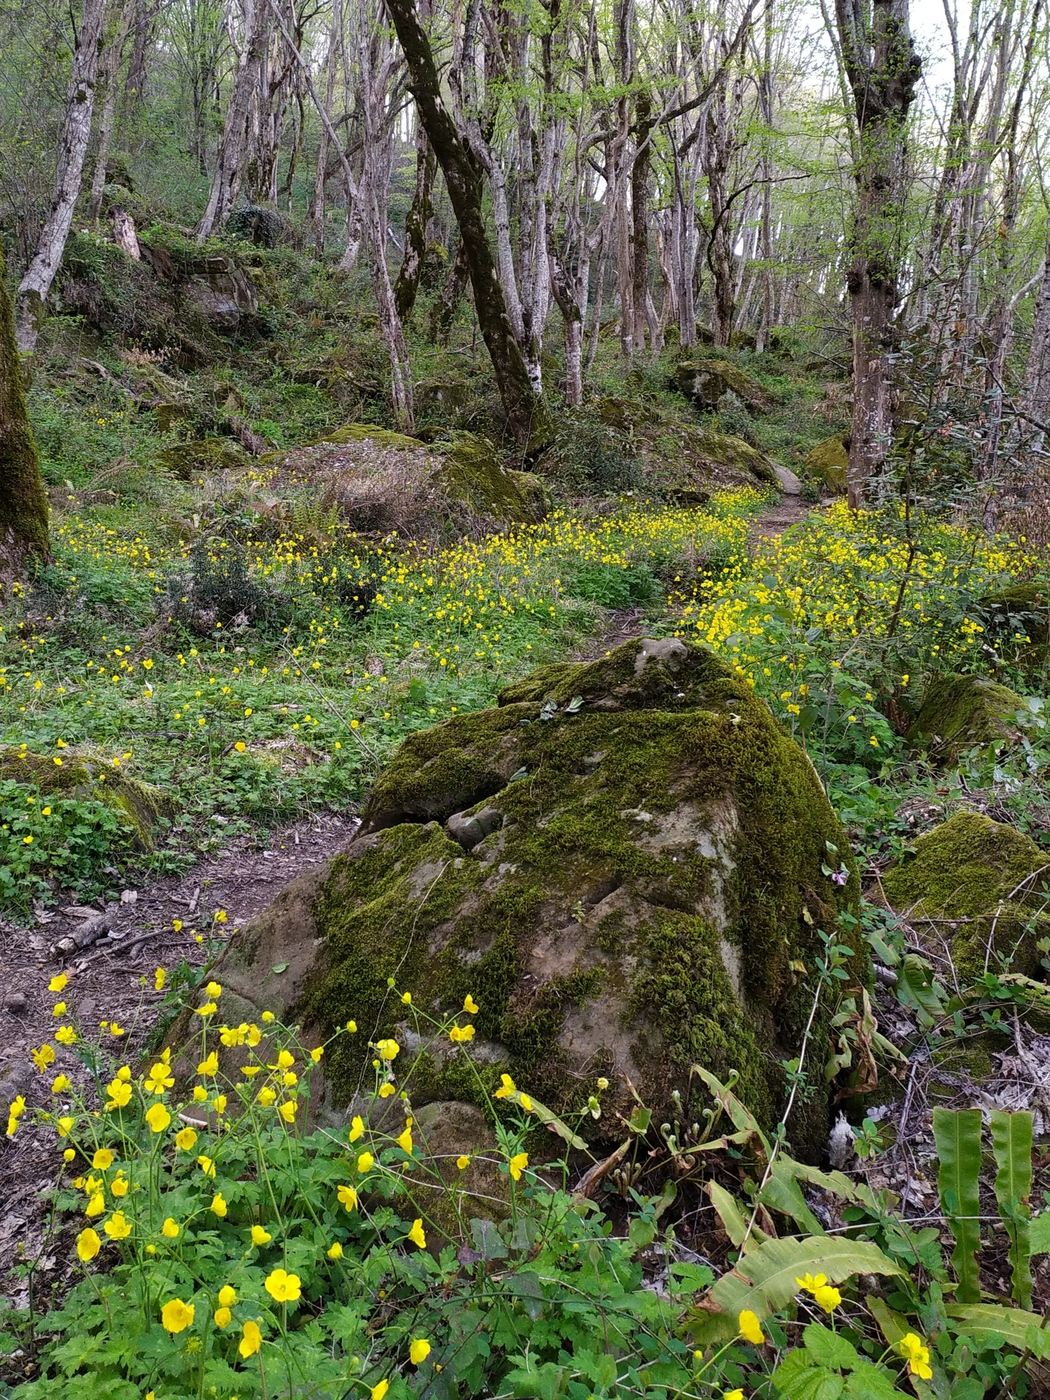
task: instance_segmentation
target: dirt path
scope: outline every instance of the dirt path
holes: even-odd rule
[[[240,842],[179,876],[167,877],[137,890],[128,890],[109,920],[113,930],[71,956],[55,950],[55,945],[84,925],[88,911],[76,905],[39,913],[30,927],[0,919],[0,1111],[22,1092],[31,1106],[47,1104],[49,1079],[61,1069],[82,1083],[88,1076],[71,1051],[60,1052],[60,1063],[46,1076],[32,1067],[29,1050],[50,1040],[57,1023],[51,1011],[57,997],[46,990],[49,980],[60,971],[70,973],[70,985],[63,994],[86,1029],[113,1020],[126,1030],[119,1042],[121,1056],[133,1064],[144,1049],[162,997],[153,991],[154,968],[173,969],[181,962],[200,967],[214,956],[215,946],[270,903],[278,891],[304,870],[328,859],[349,841],[358,823],[352,814],[318,813],[257,843]],[[5,1202],[0,1222],[0,1295],[24,1304],[28,1292],[25,1281],[8,1274],[27,1241],[42,1241],[45,1210],[40,1189],[51,1182],[55,1161],[54,1132],[37,1130],[27,1115],[14,1140],[0,1138],[0,1170],[3,1174]],[[66,1265],[45,1250],[37,1262],[37,1286],[49,1291]],[[226,918],[217,925],[213,915],[221,909]]]

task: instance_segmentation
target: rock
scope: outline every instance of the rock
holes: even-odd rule
[[[702,413],[716,412],[722,402],[729,394],[734,394],[753,412],[762,412],[770,407],[770,396],[757,381],[726,359],[700,358],[679,362],[674,372],[673,383],[694,405]]]
[[[442,378],[436,377],[422,380],[414,386],[413,397],[416,413],[425,417],[429,415],[443,426],[453,423],[469,421],[477,409],[479,394],[478,386],[463,378],[450,375]]]
[[[984,598],[977,610],[988,632],[1001,651],[1018,661],[1026,674],[1033,677],[1044,677],[1050,665],[1050,589],[1034,581],[1025,580]]]
[[[407,740],[373,787],[358,835],[327,867],[304,877],[233,938],[215,968],[227,1020],[253,1019],[263,1007],[302,1024],[309,1044],[353,1018],[364,1033],[337,1037],[326,1056],[323,1104],[373,1105],[370,1037],[396,1035],[404,1047],[396,1067],[417,1108],[434,1101],[479,1101],[476,1073],[493,1089],[503,1071],[557,1112],[574,1114],[602,1074],[611,1080],[600,1119],[585,1129],[595,1141],[619,1141],[633,1085],[661,1119],[675,1110],[670,1091],[688,1089],[690,1065],[700,1063],[722,1078],[738,1073],[737,1091],[766,1127],[774,1126],[786,1100],[782,1060],[796,1054],[812,1003],[821,929],[853,945],[852,978],[863,979],[868,966],[852,931],[836,924],[838,911],[856,906],[856,872],[842,890],[821,871],[831,845],[845,851],[845,840],[810,763],[748,688],[706,650],[673,639],[626,643],[599,662],[550,666],[501,694],[499,708],[454,718]],[[481,1004],[469,1053],[444,1038],[419,1036],[387,982],[390,977],[430,1016],[455,1015],[469,992]],[[818,1155],[828,1141],[830,1090],[820,1084],[795,1112],[790,1134],[797,1151]],[[819,1045],[827,1025],[822,1003],[814,1032]]]
[[[433,535],[443,533],[462,534],[473,529],[539,522],[550,510],[549,492],[537,475],[505,469],[491,440],[469,432],[455,432],[432,446],[408,435],[368,424],[349,424],[307,447],[268,454],[259,460],[304,479],[320,490],[323,501],[339,510],[356,530],[372,532]]]
[[[249,459],[238,443],[227,437],[210,436],[194,439],[165,448],[157,455],[157,463],[159,467],[181,480],[191,480],[194,476],[217,470],[234,470],[244,465]]]
[[[295,240],[294,229],[286,216],[271,208],[249,204],[234,210],[227,222],[227,230],[259,247],[273,249],[283,245],[292,245]]]
[[[98,801],[117,814],[137,846],[148,851],[154,848],[158,824],[173,815],[174,803],[157,788],[133,778],[115,767],[103,756],[87,750],[65,749],[61,755],[61,765],[56,764],[53,756],[37,754],[19,746],[0,747],[0,777],[35,787],[44,794]]]
[[[986,970],[997,971],[1005,964],[1010,970],[1030,976],[1039,975],[1038,940],[1050,933],[1050,916],[1046,910],[1050,882],[1047,856],[1028,835],[976,812],[962,811],[915,841],[912,855],[885,873],[882,884],[885,897],[895,911],[926,932],[934,949],[946,947],[961,978],[969,979]]]
[[[954,762],[967,749],[999,741],[1016,742],[1024,733],[1038,725],[1037,716],[1022,697],[1003,685],[983,676],[949,674],[935,678],[926,691],[918,714],[909,731],[909,738],[928,747],[931,754],[941,764]]]
[[[845,494],[847,485],[848,453],[848,440],[841,435],[832,435],[818,443],[805,455],[804,462],[808,474],[813,477],[829,491],[839,494]]]
[[[4,1006],[5,1010],[16,1015],[21,1015],[26,1011],[28,1004],[27,999],[24,993],[20,991],[10,991],[5,995]]]
[[[211,328],[226,333],[239,329],[243,319],[258,313],[258,299],[254,284],[241,262],[231,254],[203,253],[194,261],[183,264],[185,283],[182,289],[183,299],[194,303],[200,310]]]
[[[779,464],[773,463],[773,471],[777,484],[783,493],[787,495],[798,496],[802,495],[802,483],[798,476],[789,469]]]

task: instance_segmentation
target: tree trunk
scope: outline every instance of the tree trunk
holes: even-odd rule
[[[0,594],[35,559],[48,558],[48,504],[39,471],[36,451],[28,420],[20,362],[16,344],[11,303],[7,291],[5,261],[0,250]]]
[[[487,348],[511,433],[521,440],[529,439],[543,419],[542,403],[532,389],[520,343],[514,337],[484,224],[481,173],[446,106],[429,42],[419,22],[414,0],[385,0],[409,70],[409,86],[416,100],[419,117],[443,172],[463,244],[480,329]]]
[[[100,43],[106,0],[83,0],[83,4],[66,114],[59,150],[54,193],[50,210],[39,237],[34,255],[19,286],[16,307],[18,346],[23,353],[31,354],[35,347],[51,288],[62,259],[76,204],[81,191],[84,163],[91,132]]]
[[[456,308],[463,294],[468,276],[468,270],[463,242],[460,238],[457,247],[456,254],[451,264],[444,284],[432,312],[429,330],[430,337],[437,345],[448,345]]]
[[[843,64],[856,104],[858,144],[854,175],[857,187],[857,202],[852,233],[852,263],[847,276],[853,320],[853,410],[847,484],[849,504],[857,509],[881,474],[892,442],[895,408],[892,359],[897,340],[895,311],[898,294],[898,243],[903,221],[905,126],[922,66],[909,37],[908,0],[872,0],[870,16],[864,0],[836,0],[836,15]]]
[[[118,93],[117,78],[120,62],[132,19],[130,9],[126,4],[116,18],[116,30],[105,47],[102,66],[102,84],[105,96],[98,128],[98,138],[94,170],[87,213],[91,221],[96,221],[100,214],[115,123]]]
[[[265,19],[268,11],[266,0],[249,0],[246,10],[246,29],[242,54],[235,78],[206,209],[196,230],[197,242],[203,242],[225,223],[236,201],[243,175],[251,101],[266,60],[268,26]]]
[[[413,199],[406,219],[404,255],[395,286],[395,298],[398,315],[404,323],[411,316],[420,283],[427,246],[427,231],[432,215],[432,191],[437,162],[421,122],[416,129],[416,166]]]

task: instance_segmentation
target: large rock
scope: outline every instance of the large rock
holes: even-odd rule
[[[67,797],[99,802],[117,815],[136,845],[145,850],[154,849],[159,824],[174,814],[174,802],[160,790],[127,774],[103,755],[86,750],[66,749],[59,754],[39,754],[20,746],[0,747],[0,779],[9,779],[37,788],[43,795]]]
[[[926,690],[920,710],[909,732],[909,737],[922,743],[940,763],[954,762],[967,749],[1000,741],[1015,742],[1038,721],[1025,699],[1007,687],[986,677],[972,675],[948,674],[934,679]]]
[[[758,413],[770,407],[770,395],[757,381],[729,361],[713,358],[699,358],[679,362],[674,373],[674,385],[689,399],[700,412],[717,412],[729,395],[734,395],[748,408]]]
[[[979,813],[963,811],[916,840],[912,853],[883,875],[882,888],[891,908],[923,930],[933,952],[946,952],[963,981],[989,969],[995,973],[1005,966],[1024,975],[1038,975],[1040,955],[1036,944],[1050,932],[1050,916],[1046,911],[1050,886],[1048,857],[1028,835]]]
[[[358,836],[330,865],[286,890],[271,909],[235,936],[213,973],[224,986],[223,1013],[234,1024],[266,1007],[304,1024],[310,1044],[353,1018],[360,1034],[336,1038],[323,1062],[330,1102],[368,1106],[373,1073],[367,1039],[393,1035],[405,1046],[396,1067],[414,1102],[479,1099],[478,1073],[492,1089],[503,1072],[555,1109],[569,1114],[581,1106],[602,1074],[612,1081],[593,1137],[618,1138],[635,1089],[661,1120],[676,1112],[671,1092],[688,1089],[690,1066],[699,1062],[721,1077],[739,1074],[737,1092],[770,1128],[786,1102],[783,1060],[797,1054],[812,1004],[821,930],[849,941],[836,916],[857,899],[857,875],[842,864],[842,886],[821,870],[839,866],[845,841],[811,764],[746,686],[706,650],[667,640],[629,642],[599,662],[553,666],[502,693],[499,708],[455,718],[408,739],[375,785]],[[458,1046],[417,1032],[397,993],[411,990],[414,1009],[439,1017],[458,1012],[468,992],[480,1002],[472,1070]],[[799,1151],[819,1152],[827,1131],[829,1091],[817,1075],[812,1094],[796,1107],[789,1132]],[[850,976],[864,976],[866,961],[855,951]],[[819,1047],[826,1027],[822,1001],[814,1033]]]
[[[804,462],[808,475],[829,491],[839,494],[846,493],[849,455],[846,438],[839,434],[825,438],[812,447],[805,457]]]

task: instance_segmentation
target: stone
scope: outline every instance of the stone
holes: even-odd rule
[[[351,1017],[361,1030],[330,1042],[317,1112],[374,1109],[371,1039],[394,1035],[404,1047],[395,1067],[415,1106],[454,1101],[482,1105],[505,1073],[557,1114],[577,1115],[601,1075],[610,1079],[601,1117],[578,1129],[596,1142],[618,1141],[636,1089],[661,1121],[675,1111],[672,1089],[690,1090],[690,1066],[698,1062],[723,1079],[737,1075],[736,1091],[769,1129],[787,1100],[783,1061],[797,1053],[811,1008],[821,929],[852,947],[847,985],[865,982],[869,965],[854,932],[837,915],[856,906],[859,882],[851,862],[842,889],[822,871],[831,848],[846,851],[845,839],[810,762],[751,691],[709,652],[674,639],[627,642],[599,662],[550,666],[505,691],[495,709],[457,717],[408,739],[374,785],[359,832],[340,856],[285,890],[271,908],[234,935],[216,966],[226,1020],[255,1019],[264,1008],[303,1026],[307,1044],[327,1039]],[[819,1081],[792,1117],[790,1135],[796,1150],[813,1157],[824,1151],[830,1122],[831,1089]],[[468,992],[481,1005],[470,1047],[418,1032],[399,1000],[411,990],[414,1008],[438,1019],[459,1013]],[[820,1045],[830,1013],[821,1002],[812,1033]]]
[[[1050,933],[1050,916],[1047,912],[1050,871],[1046,855],[1027,834],[974,811],[961,811],[915,841],[911,854],[884,874],[881,887],[889,906],[923,932],[934,953],[947,951],[961,980],[977,977],[987,968],[994,972],[1006,969],[1032,977],[1040,974],[1038,941]]]
[[[773,470],[777,485],[784,494],[799,497],[802,493],[802,483],[800,479],[793,471],[779,464],[773,463]]]
[[[966,749],[998,742],[1015,743],[1038,724],[1037,714],[1025,699],[1007,687],[984,676],[955,674],[947,674],[934,679],[926,690],[920,709],[908,732],[909,738],[927,748],[937,762],[943,764],[955,762]]]
[[[701,413],[715,413],[728,396],[734,394],[752,412],[763,412],[771,406],[771,396],[757,381],[729,361],[715,358],[699,358],[679,362],[674,371],[673,383],[694,405]]]
[[[229,437],[209,436],[193,439],[164,448],[157,454],[157,465],[180,480],[190,480],[197,475],[216,470],[234,470],[245,465],[249,459],[238,443]]]
[[[174,814],[174,802],[156,787],[131,777],[122,769],[115,768],[107,758],[88,749],[65,749],[61,755],[61,764],[55,764],[53,755],[40,755],[18,746],[0,747],[0,779],[10,779],[37,788],[41,793],[98,801],[116,813],[136,846],[144,850],[153,850],[159,826]]]
[[[827,490],[837,494],[845,494],[847,486],[848,452],[848,440],[841,435],[833,435],[818,442],[805,456],[804,463],[808,475],[814,478]]]

